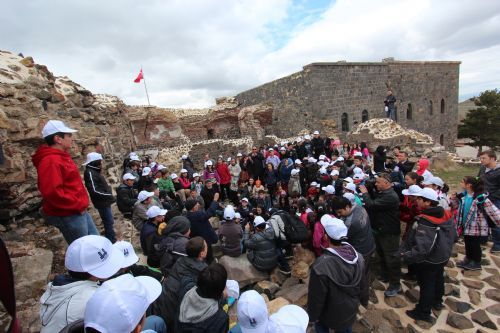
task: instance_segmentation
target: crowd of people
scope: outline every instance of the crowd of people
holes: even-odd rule
[[[186,155],[181,156],[181,170],[172,170],[146,156],[131,153],[124,159],[122,182],[116,191],[116,203],[125,218],[129,218],[140,234],[140,245],[148,263],[142,267],[130,243],[116,240],[111,206],[115,198],[103,175],[102,155],[98,152],[89,153],[85,162],[84,185],[77,167],[68,152],[75,131],[59,121],[50,120],[43,130],[44,144],[33,156],[47,222],[59,229],[69,245],[66,255],[67,274],[56,277],[49,285],[41,301],[42,332],[54,332],[76,324],[90,332],[137,332],[151,330],[159,332],[304,332],[310,322],[317,332],[351,332],[359,305],[368,307],[373,257],[378,258],[378,279],[387,284],[386,298],[401,294],[401,279],[415,279],[420,287],[420,298],[415,309],[407,311],[407,315],[415,320],[432,321],[431,308],[441,309],[444,290],[444,268],[450,257],[453,245],[462,235],[465,243],[465,259],[456,265],[466,270],[481,270],[481,246],[492,237],[491,253],[500,252],[500,168],[494,150],[481,153],[481,166],[478,175],[463,177],[460,192],[452,193],[442,179],[432,174],[429,159],[422,158],[416,163],[410,161],[406,152],[398,147],[377,147],[372,155],[366,143],[352,144],[324,137],[318,132],[273,146],[252,147],[251,151],[212,159],[208,152],[199,166]],[[212,246],[219,242],[224,255],[238,257],[244,254],[257,270],[271,272],[276,269],[286,276],[291,272],[288,260],[297,244],[314,252],[317,257],[310,270],[307,312],[299,307],[287,306],[269,317],[263,297],[251,290],[240,294],[236,282],[227,279],[227,272],[214,255]],[[87,210],[89,203],[87,191],[103,222],[105,237],[100,236]],[[230,323],[227,310],[238,298],[237,309],[238,321]],[[212,228],[211,218],[220,217],[220,228]],[[127,313],[127,320],[119,320],[120,313]]]

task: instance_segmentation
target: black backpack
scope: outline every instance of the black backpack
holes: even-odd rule
[[[301,243],[307,240],[309,235],[308,236],[308,231],[306,226],[300,218],[295,215],[291,215],[288,213],[280,210],[277,214],[280,216],[284,224],[284,232],[286,237],[289,242],[293,244],[297,243]]]

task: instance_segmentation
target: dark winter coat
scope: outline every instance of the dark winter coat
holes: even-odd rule
[[[219,238],[221,242],[222,251],[224,255],[228,255],[234,257],[239,257],[241,254],[241,242],[243,235],[243,231],[240,224],[238,224],[233,221],[221,221],[223,222],[218,230],[219,234]]]
[[[348,232],[347,236],[349,244],[351,244],[356,250],[358,252],[365,256],[371,253],[375,250],[375,243],[373,235],[370,224],[370,220],[366,211],[362,206],[357,205],[353,205],[352,212],[350,216],[344,219],[345,224],[348,228]]]
[[[137,200],[137,195],[135,189],[125,184],[121,184],[121,185],[117,187],[116,191],[117,195],[117,206],[121,213],[132,213],[133,211],[134,205]]]
[[[374,154],[374,172],[376,172],[376,173],[385,171],[385,163],[387,158],[386,155],[385,148],[382,146],[378,146],[375,151]]]
[[[104,177],[101,173],[101,169],[87,164],[84,174],[84,179],[85,185],[90,196],[91,201],[96,209],[109,207],[116,201],[114,196],[113,196],[111,188],[106,181]]]
[[[203,238],[207,242],[208,246],[217,243],[218,237],[215,232],[209,221],[210,217],[214,216],[216,210],[218,206],[218,202],[212,202],[209,208],[205,211],[199,210],[195,212],[187,212],[186,216],[189,220],[191,224],[191,229],[190,238],[194,237],[199,236]]]
[[[249,237],[248,233],[244,233],[244,243],[247,250],[247,258],[258,270],[265,271],[269,271],[276,267],[277,263],[276,243],[274,237],[274,230],[269,226],[266,230],[258,232]]]
[[[372,228],[375,233],[380,233],[386,235],[400,235],[400,222],[399,218],[400,214],[399,207],[399,198],[395,190],[391,188],[387,190],[375,193],[372,198],[369,193],[365,193],[362,195],[365,206],[369,214]]]
[[[249,170],[248,170],[251,176],[255,179],[263,179],[264,171],[264,158],[262,154],[258,153],[254,156],[252,153],[250,156],[252,162],[249,166]]]
[[[491,169],[486,172],[486,168],[481,165],[478,176],[483,180],[485,192],[489,193],[488,194],[488,198],[493,202],[498,202],[500,199],[500,166],[497,165],[497,168]]]

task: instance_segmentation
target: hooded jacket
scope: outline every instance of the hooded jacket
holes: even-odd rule
[[[88,164],[84,172],[84,177],[85,185],[87,189],[93,204],[96,209],[109,207],[116,201],[112,193],[111,187],[109,186],[101,172],[101,168],[93,166]]]
[[[167,277],[175,262],[182,256],[186,256],[186,245],[189,239],[186,235],[187,232],[190,228],[190,222],[185,216],[177,216],[168,221],[166,228],[162,232],[163,237],[161,237],[159,243],[154,245],[155,251],[161,259],[160,262],[160,267],[163,274]]]
[[[241,225],[238,223],[236,223],[232,220],[226,221],[225,219],[218,230],[219,234],[219,238],[221,242],[222,251],[224,255],[228,255],[234,257],[239,257],[241,254],[241,242],[243,235],[243,231]]]
[[[211,333],[224,333],[228,331],[229,327],[229,318],[227,314],[222,308],[217,300],[200,296],[197,290],[197,287],[194,287],[187,292],[180,305],[180,312],[178,326],[175,332],[184,333],[200,333],[204,332]]]
[[[375,243],[372,232],[368,215],[365,209],[361,206],[356,204],[352,206],[352,211],[351,215],[345,218],[344,222],[348,229],[347,237],[349,242],[356,250],[358,252],[365,256],[371,253],[375,250]]]
[[[83,318],[87,301],[88,301],[98,287],[97,282],[86,280],[81,281],[75,280],[68,276],[62,275],[55,277],[54,281],[49,283],[45,292],[41,298],[40,317],[42,326],[41,333],[49,333],[58,332],[71,323],[75,321]]]
[[[457,239],[457,235],[453,221],[453,213],[438,206],[429,208],[423,211],[420,215],[416,216],[415,221],[406,241],[402,246],[400,250],[403,258],[406,262],[411,264],[418,263],[442,264],[447,262],[450,258],[453,244]]]
[[[308,306],[307,310],[310,322],[319,321],[331,329],[339,330],[351,327],[355,320],[359,304],[360,286],[364,268],[364,261],[362,256],[358,254],[354,248],[348,243],[343,243],[340,247],[325,249],[324,254],[315,261],[311,267],[309,284],[308,289]]]
[[[160,316],[166,321],[169,331],[174,332],[175,322],[177,321],[179,313],[179,306],[186,292],[192,288],[196,283],[198,275],[208,265],[203,261],[199,261],[198,259],[189,257],[180,257],[174,265],[168,277],[162,282],[162,292],[159,297],[151,306],[152,314]]]
[[[263,231],[257,232],[248,239],[248,233],[244,233],[244,243],[247,249],[247,258],[258,270],[265,271],[269,271],[276,267],[277,263],[277,258],[275,238],[275,234],[272,227],[268,227]]]
[[[133,186],[129,186],[123,183],[118,186],[116,190],[117,196],[117,206],[121,213],[133,213],[134,205],[137,201],[137,195],[135,190]]]
[[[86,190],[83,184],[78,168],[71,158],[70,154],[62,150],[50,147],[46,145],[41,145],[32,157],[33,164],[37,168],[38,178],[38,188],[43,198],[42,205],[43,212],[50,216],[68,216],[80,214],[89,207],[89,198]]]

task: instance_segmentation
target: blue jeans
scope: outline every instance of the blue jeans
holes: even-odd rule
[[[330,332],[329,328],[325,325],[318,321],[314,323],[315,332],[318,333],[328,333]],[[352,333],[352,327],[348,327],[350,328],[347,328],[339,330],[335,330],[335,333]]]
[[[99,208],[97,209],[102,220],[104,227],[105,233],[105,237],[109,239],[112,243],[116,243],[116,238],[114,228],[114,219],[112,213],[111,206],[103,208]]]
[[[151,315],[146,317],[146,320],[141,332],[148,333],[156,332],[157,333],[167,333],[167,329],[166,325],[164,321],[161,317],[153,315]]]
[[[86,210],[82,214],[78,214],[74,215],[61,217],[59,216],[46,216],[46,222],[54,226],[60,230],[67,243],[70,244],[75,240],[83,236],[90,235],[99,235],[96,227],[91,217]]]

